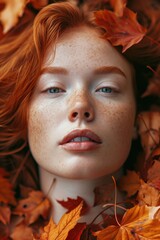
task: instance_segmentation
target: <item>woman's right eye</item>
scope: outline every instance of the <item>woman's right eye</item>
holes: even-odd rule
[[[53,94],[55,93],[66,92],[62,89],[57,87],[50,87],[52,88],[48,88],[47,91],[48,93]]]

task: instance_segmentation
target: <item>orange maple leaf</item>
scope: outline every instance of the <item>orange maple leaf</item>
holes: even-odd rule
[[[160,221],[157,219],[149,219],[149,214],[150,208],[146,206],[140,206],[136,205],[136,206],[128,210],[127,210],[122,219],[121,224],[116,225],[112,225],[104,229],[94,233],[93,232],[94,236],[97,236],[97,240],[149,240],[156,240],[160,239]]]
[[[110,0],[111,5],[114,9],[115,14],[120,17],[121,16],[123,15],[123,12],[126,6],[127,0]]]
[[[14,205],[16,202],[14,195],[14,191],[12,189],[12,185],[7,178],[10,175],[2,168],[0,168],[0,201],[1,203],[12,204]]]
[[[128,197],[130,197],[134,195],[138,190],[140,186],[140,178],[138,174],[134,171],[127,170],[127,172],[126,176],[122,176],[122,178],[120,180],[119,184],[120,190],[124,191],[126,192]]]
[[[44,195],[41,191],[31,191],[28,198],[19,201],[19,202],[16,208],[14,209],[13,214],[21,216],[24,216],[27,223],[27,224],[31,224],[35,222],[38,218],[40,216],[42,216],[45,220],[48,216],[51,208],[51,204],[50,202]]]
[[[160,203],[160,192],[158,190],[147,183],[146,183],[141,180],[141,186],[140,186],[138,194],[137,199],[140,204],[144,204],[150,206],[158,206]]]
[[[3,27],[3,31],[4,33],[8,32],[11,28],[17,24],[19,17],[21,17],[23,15],[25,7],[28,1],[29,0],[20,0],[22,1],[16,0],[4,0],[2,1],[5,5],[5,6],[0,13],[0,22],[2,23]]]
[[[136,20],[136,15],[134,12],[127,8],[125,8],[123,12],[123,16],[119,17],[114,12],[107,10],[102,10],[95,12],[95,20],[97,24],[106,30],[104,37],[106,39],[110,41],[113,46],[123,45],[123,48],[122,52],[124,52],[133,45],[136,44],[142,40],[146,33],[146,29],[138,23],[137,18]]]
[[[51,219],[46,227],[44,227],[44,233],[41,234],[40,238],[32,238],[35,240],[54,240],[52,239],[61,240],[66,240],[67,237],[70,230],[74,228],[77,223],[78,219],[79,221],[81,210],[83,205],[82,201],[77,207],[68,213],[64,214],[60,220],[57,226],[56,224],[55,224],[52,219]]]

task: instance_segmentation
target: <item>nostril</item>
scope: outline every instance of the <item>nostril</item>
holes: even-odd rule
[[[84,114],[86,118],[89,118],[90,117],[90,113],[89,112],[85,112]]]
[[[76,118],[78,114],[79,113],[75,112],[73,114],[72,112],[72,117],[75,118]]]

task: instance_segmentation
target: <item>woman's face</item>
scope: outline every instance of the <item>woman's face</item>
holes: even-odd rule
[[[112,173],[118,169],[123,164],[127,157],[130,149],[135,117],[135,100],[133,86],[133,70],[129,63],[105,40],[101,38],[95,30],[88,27],[81,27],[67,31],[59,41],[54,52],[54,47],[50,49],[43,66],[43,72],[38,81],[29,107],[28,130],[28,138],[31,151],[34,158],[41,167],[54,174],[64,177],[77,179],[96,178]]]

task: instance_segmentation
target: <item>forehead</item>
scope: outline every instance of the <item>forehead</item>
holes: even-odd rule
[[[129,62],[113,47],[111,45],[108,41],[102,38],[99,31],[90,27],[84,26],[80,26],[80,27],[67,30],[61,37],[57,42],[56,46],[51,46],[49,50],[45,60],[44,65],[62,66],[66,68],[70,68],[79,69],[84,71],[87,69],[89,72],[90,68],[96,68],[102,66],[115,66],[121,69],[128,76],[133,75],[133,68]]]

